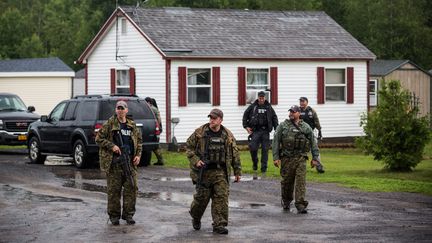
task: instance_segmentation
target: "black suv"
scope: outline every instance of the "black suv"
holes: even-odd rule
[[[145,100],[137,96],[113,95],[84,95],[60,102],[52,111],[49,116],[41,116],[41,120],[31,124],[28,129],[28,139],[29,157],[31,162],[40,164],[44,163],[47,155],[72,156],[75,164],[78,168],[84,168],[92,161],[97,161],[98,151],[99,148],[95,142],[95,137],[98,131],[102,126],[115,112],[115,105],[118,100],[123,100],[127,102],[129,111],[128,115],[136,122],[137,126],[141,129],[143,141],[143,150],[140,163],[145,165],[150,163],[152,151],[159,145],[159,139],[160,131],[159,126],[154,114]]]
[[[36,109],[32,106],[26,107],[23,101],[17,95],[9,93],[0,93],[0,145],[25,145],[27,141],[27,131],[29,124],[39,119],[40,115],[33,113]]]

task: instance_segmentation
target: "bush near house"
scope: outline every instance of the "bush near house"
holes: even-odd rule
[[[375,110],[363,115],[361,119],[361,124],[365,133],[365,137],[361,137],[356,140],[357,146],[367,154],[373,155],[374,159],[384,163],[384,167],[392,171],[412,171],[422,159],[423,151],[430,138],[431,133],[429,125],[431,120],[427,117],[418,117],[418,113],[419,109],[418,104],[412,102],[408,91],[402,89],[399,80],[393,80],[383,83],[379,93],[379,104]]]

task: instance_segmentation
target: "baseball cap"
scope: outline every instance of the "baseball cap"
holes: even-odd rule
[[[128,106],[126,102],[122,100],[121,100],[116,103],[116,107],[120,107],[119,106],[124,108],[128,108]]]
[[[263,91],[259,91],[258,94],[259,97],[265,96],[265,92]]]
[[[220,109],[214,108],[216,109],[212,109],[209,114],[208,117],[212,117],[213,118],[218,117],[223,118],[223,113]]]
[[[300,97],[299,100],[303,100],[308,102],[308,98],[306,97]]]
[[[290,107],[289,111],[296,112],[300,112],[300,107],[296,105],[294,105]]]

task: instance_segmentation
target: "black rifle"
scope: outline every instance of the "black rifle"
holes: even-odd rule
[[[315,167],[318,173],[324,173],[325,171],[323,166],[319,160],[314,160],[317,162],[311,166],[314,167]],[[301,133],[305,136],[305,138],[309,140],[307,136],[306,135],[294,121],[290,119],[291,122],[300,132]],[[312,145],[312,141],[310,141],[311,143]],[[314,136],[313,134],[312,136]],[[313,137],[312,139],[314,139]],[[312,162],[311,163],[312,165]]]
[[[200,158],[200,160],[205,164],[200,168],[199,173],[198,180],[196,186],[196,188],[200,187],[202,184],[202,178],[203,174],[206,169],[207,165],[209,164],[208,157],[209,139],[208,135],[206,132],[205,139],[205,145],[204,152]]]
[[[122,137],[120,132],[118,130],[117,133],[118,142],[120,146],[121,153],[118,157],[113,160],[115,164],[119,164],[121,167],[123,174],[130,182],[133,188],[135,188],[135,184],[133,176],[132,177],[131,161],[129,153],[129,148],[124,145]]]

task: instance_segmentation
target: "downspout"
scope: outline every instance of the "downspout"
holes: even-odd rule
[[[165,59],[165,74],[166,82],[165,93],[166,101],[165,99],[166,105],[166,130],[165,128],[166,134],[166,142],[167,144],[171,143],[171,60],[167,59]]]

